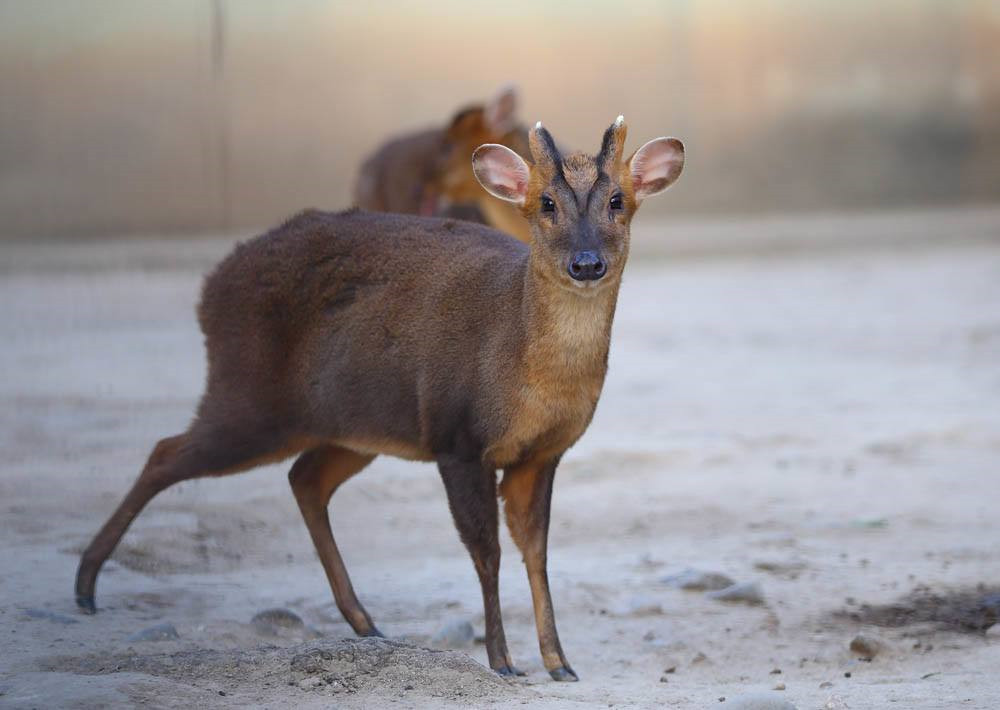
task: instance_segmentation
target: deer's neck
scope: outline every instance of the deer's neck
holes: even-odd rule
[[[618,294],[618,281],[600,285],[596,288],[578,288],[550,275],[533,254],[527,265],[524,308],[528,340],[525,351],[527,367],[539,374],[550,371],[561,379],[571,379],[575,377],[597,377],[602,381],[606,370],[611,328]]]

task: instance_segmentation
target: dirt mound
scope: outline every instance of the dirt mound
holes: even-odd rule
[[[943,629],[975,633],[984,631],[1000,621],[1000,586],[980,585],[970,590],[957,590],[938,594],[926,587],[919,587],[895,603],[883,605],[862,605],[856,610],[840,611],[836,616],[867,624],[891,628],[897,628],[920,624],[933,624]]]
[[[315,641],[286,648],[269,646],[250,651],[193,650],[166,654],[137,655],[133,654],[53,657],[41,664],[42,670],[87,675],[119,673],[136,673],[182,681],[197,686],[216,688],[221,684],[234,689],[286,685],[311,693],[334,694],[364,694],[377,692],[381,697],[409,693],[452,700],[458,699],[497,698],[517,692],[518,687],[499,678],[491,671],[460,652],[426,649],[387,639],[340,639]]]

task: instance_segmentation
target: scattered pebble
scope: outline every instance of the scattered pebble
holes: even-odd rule
[[[664,669],[663,673],[666,674],[672,674],[676,672],[676,665],[672,665]]]
[[[42,619],[57,623],[66,625],[79,623],[78,620],[66,615],[40,609],[32,608],[24,609],[24,614],[29,617],[37,619]]]
[[[720,590],[732,586],[735,582],[725,574],[714,572],[708,572],[691,568],[687,568],[681,572],[663,577],[660,581],[665,584],[682,589],[695,591]]]
[[[778,683],[774,686],[773,690],[778,691],[782,691],[786,690],[786,686],[785,683]]]
[[[708,662],[708,658],[703,652],[698,652],[693,658],[691,662],[692,665]]]
[[[848,710],[849,707],[845,701],[838,695],[832,695],[827,700],[823,706],[823,710]]]
[[[251,619],[252,624],[262,630],[268,631],[272,631],[277,628],[288,629],[296,629],[301,628],[305,625],[303,621],[296,613],[284,608],[270,608],[257,613]]]
[[[858,634],[851,641],[849,647],[852,652],[859,655],[860,657],[869,659],[873,658],[882,650],[883,646],[882,642],[878,639],[872,636],[865,634]]]
[[[771,692],[756,692],[740,695],[730,698],[726,703],[727,710],[733,710],[734,708],[740,710],[796,710],[795,706],[790,703],[782,697]]]
[[[475,632],[471,623],[467,620],[454,620],[447,623],[439,629],[432,639],[432,643],[438,646],[450,648],[463,648],[472,646],[475,638]]]
[[[173,624],[166,622],[142,630],[130,636],[128,640],[134,642],[154,642],[179,639],[179,635]]]
[[[661,605],[656,599],[646,596],[633,596],[620,611],[621,615],[636,616],[646,616],[661,615],[664,613]]]
[[[723,589],[706,592],[706,597],[720,601],[745,603],[751,605],[764,605],[764,595],[759,585],[751,582],[733,584]]]
[[[792,579],[796,579],[799,575],[808,565],[802,560],[759,560],[753,563],[756,569],[778,576]]]
[[[779,668],[775,668],[770,671],[771,676],[772,675],[777,675],[782,673],[782,670]]]
[[[819,688],[821,689],[825,689],[833,687],[833,683],[829,681],[825,681],[821,683],[820,682]]]

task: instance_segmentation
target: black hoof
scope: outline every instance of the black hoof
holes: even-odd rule
[[[83,613],[90,614],[96,614],[96,607],[93,595],[76,595],[76,604]]]
[[[577,682],[579,679],[575,672],[567,666],[564,666],[548,671],[553,680],[563,682]]]
[[[527,674],[514,666],[504,666],[500,668],[494,669],[497,674],[503,677],[509,677],[524,676]]]
[[[384,634],[377,629],[376,627],[372,626],[370,630],[364,633],[359,634],[360,637],[369,638],[386,638]]]

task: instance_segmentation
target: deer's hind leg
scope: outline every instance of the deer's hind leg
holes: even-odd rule
[[[357,598],[344,563],[333,536],[327,508],[331,497],[340,485],[368,465],[374,456],[330,445],[309,449],[298,458],[289,473],[291,487],[326,574],[338,607],[345,619],[359,636],[382,636]]]
[[[244,426],[214,426],[201,419],[195,421],[186,433],[160,440],[156,445],[141,473],[121,503],[82,554],[76,578],[75,591],[77,604],[84,613],[94,613],[96,609],[94,595],[97,576],[106,559],[111,555],[132,522],[152,498],[167,488],[181,481],[202,477],[226,475],[246,470],[256,465],[282,459],[297,452],[294,442],[275,431],[262,427]]]

